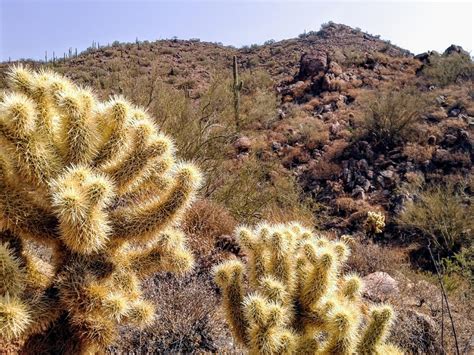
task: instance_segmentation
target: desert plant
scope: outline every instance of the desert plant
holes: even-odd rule
[[[384,341],[393,318],[392,307],[384,305],[371,307],[365,327],[360,329],[365,306],[361,299],[362,280],[355,274],[341,275],[341,269],[349,254],[348,239],[333,241],[316,236],[295,222],[283,225],[262,225],[253,230],[244,227],[237,231],[239,242],[248,255],[247,265],[237,260],[228,261],[216,267],[215,279],[223,294],[223,301],[227,320],[236,339],[254,354],[400,354],[400,350]],[[245,296],[244,285],[244,274],[246,270],[251,291]]]
[[[233,56],[233,85],[232,83],[233,100],[234,116],[235,124],[238,131],[240,128],[240,90],[241,92],[243,85],[243,81],[239,80],[238,65],[238,61],[236,56]]]
[[[364,103],[364,115],[362,125],[364,132],[364,139],[368,139],[381,149],[389,149],[396,145],[409,140],[414,126],[420,119],[423,112],[427,104],[426,98],[417,91],[410,88],[406,88],[399,91],[393,90],[382,91],[375,94],[368,95]]]
[[[432,187],[420,192],[416,199],[408,203],[399,217],[399,222],[402,226],[414,229],[423,236],[425,241],[424,245],[431,244],[432,248],[443,257],[449,257],[460,251],[463,246],[468,247],[472,240],[472,233],[474,229],[474,222],[472,217],[474,208],[472,203],[466,203],[465,199],[461,193],[453,185],[449,184],[445,187]]]
[[[382,213],[374,211],[368,211],[367,216],[364,227],[365,227],[366,232],[373,235],[373,234],[377,234],[382,233],[385,226],[385,217]]]
[[[234,161],[224,165],[228,174],[221,174],[222,183],[210,197],[226,207],[237,220],[243,223],[252,223],[256,220],[267,217],[278,210],[286,211],[286,215],[296,214],[294,215],[304,216],[306,221],[312,214],[312,204],[310,199],[303,199],[301,191],[294,178],[274,162],[268,162],[258,159],[254,154],[236,165]]]
[[[183,233],[177,228],[176,223],[192,200],[201,178],[195,166],[175,161],[172,141],[160,132],[146,113],[120,97],[111,98],[108,102],[99,102],[91,91],[77,86],[63,76],[47,71],[33,72],[20,66],[11,68],[9,75],[10,88],[0,102],[0,340],[26,339],[37,333],[53,334],[49,326],[69,329],[68,336],[58,340],[61,351],[72,353],[79,351],[93,353],[102,350],[116,338],[118,324],[128,324],[143,327],[153,322],[154,306],[143,298],[140,288],[140,280],[158,271],[184,272],[192,267],[193,257],[186,247]],[[41,257],[44,247],[50,248],[51,258]],[[31,242],[41,245],[31,249]]]
[[[460,79],[464,79],[473,80],[474,76],[474,64],[468,54],[458,53],[453,53],[444,55],[434,54],[429,58],[430,63],[423,67],[421,72],[429,81],[431,83],[441,87],[456,83]]]

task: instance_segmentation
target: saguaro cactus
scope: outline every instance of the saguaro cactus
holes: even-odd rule
[[[243,81],[240,80],[238,70],[238,64],[237,57],[233,55],[233,82],[232,87],[233,95],[234,117],[237,130],[240,130],[240,92],[243,86]]]
[[[33,72],[21,66],[10,69],[8,76],[10,89],[0,96],[0,343],[19,338],[25,340],[60,324],[67,337],[56,341],[66,343],[60,346],[63,352],[80,351],[90,353],[101,351],[116,338],[118,324],[129,324],[144,327],[153,321],[154,306],[143,298],[140,288],[140,280],[157,271],[184,272],[192,267],[193,259],[185,244],[185,238],[176,223],[191,201],[200,182],[200,174],[192,164],[176,162],[172,141],[158,130],[156,126],[143,110],[133,106],[121,97],[115,97],[106,102],[99,102],[90,90],[77,86],[62,76],[47,71]]]
[[[235,338],[253,354],[399,354],[402,352],[394,346],[384,342],[393,317],[393,312],[390,306],[378,306],[368,309],[361,299],[362,280],[355,274],[341,275],[342,267],[349,255],[349,248],[345,239],[340,241],[330,241],[322,237],[318,237],[296,223],[281,225],[262,225],[253,230],[244,227],[237,231],[238,240],[248,255],[247,264],[237,260],[226,261],[215,268],[215,279],[222,292],[226,316]],[[244,277],[246,273],[250,290],[247,294],[244,290]],[[366,327],[362,326],[365,317]]]

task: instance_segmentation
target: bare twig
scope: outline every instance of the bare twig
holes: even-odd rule
[[[441,289],[441,290],[446,306],[451,325],[454,338],[455,341],[456,355],[460,355],[460,352],[457,337],[456,331],[449,304],[447,296],[441,276],[438,267],[431,250],[430,243],[428,243],[428,250],[430,254],[430,256],[434,265],[437,276]]]

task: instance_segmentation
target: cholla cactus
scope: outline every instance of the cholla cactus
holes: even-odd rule
[[[153,320],[154,306],[142,297],[140,280],[157,271],[184,272],[192,267],[193,258],[176,223],[191,201],[200,182],[200,174],[193,165],[176,162],[172,140],[160,132],[145,112],[117,96],[102,104],[90,90],[75,85],[64,77],[47,71],[33,72],[21,66],[12,68],[8,75],[10,89],[0,96],[0,340],[26,339],[62,321],[70,330],[71,337],[63,340],[73,344],[70,348],[91,353],[102,350],[116,338],[118,324],[131,324],[141,327],[149,325]],[[46,252],[49,247],[51,259],[38,257],[38,250]]]
[[[237,231],[240,243],[248,255],[248,262],[245,264],[237,260],[230,260],[216,267],[215,278],[222,292],[226,316],[235,338],[253,354],[398,354],[402,352],[394,346],[384,342],[393,317],[393,312],[390,306],[374,306],[369,311],[361,299],[362,280],[355,274],[342,275],[341,270],[349,254],[347,239],[339,241],[330,241],[322,237],[317,237],[296,223],[283,225],[262,225],[254,230],[242,228]],[[246,273],[251,291],[245,295],[244,286],[244,277]]]
[[[369,211],[367,214],[367,218],[365,222],[365,228],[367,232],[373,234],[377,234],[382,233],[385,226],[385,217],[382,213]]]

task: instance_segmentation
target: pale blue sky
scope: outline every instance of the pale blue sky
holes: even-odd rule
[[[137,37],[141,40],[155,40],[176,36],[181,39],[198,38],[202,40],[219,42],[240,47],[246,44],[261,43],[269,39],[278,40],[295,37],[306,30],[318,30],[323,22],[333,21],[356,27],[373,34],[380,34],[382,38],[416,53],[431,49],[442,51],[452,43],[461,45],[470,52],[473,47],[473,6],[471,1],[459,2],[452,1],[440,2],[419,1],[413,2],[319,1],[260,1],[238,1],[224,0],[218,1],[180,0],[170,1],[148,0],[129,1],[117,0],[0,0],[0,60],[27,58],[43,59],[46,49],[50,57],[54,50],[58,57],[70,47],[85,50],[93,41],[105,44],[118,40],[124,42],[134,41]]]

